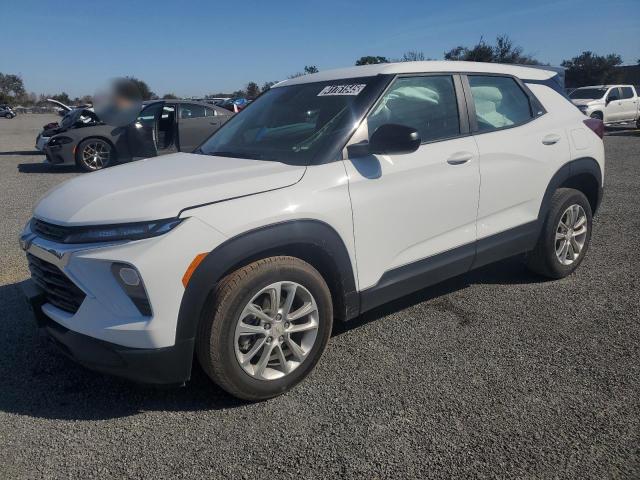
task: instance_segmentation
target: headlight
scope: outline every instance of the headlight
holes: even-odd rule
[[[52,138],[51,138],[49,142],[49,145],[59,145],[71,143],[74,140],[69,137],[65,136],[56,136]]]
[[[183,219],[172,218],[147,222],[141,222],[100,226],[74,227],[64,227],[47,224],[36,219],[33,222],[31,227],[33,232],[46,238],[54,236],[56,241],[63,243],[84,243],[107,242],[122,240],[136,240],[158,236],[166,233],[177,226]]]

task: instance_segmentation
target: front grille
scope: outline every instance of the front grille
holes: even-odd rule
[[[71,313],[76,313],[84,299],[85,295],[59,268],[52,264],[40,259],[32,254],[27,253],[27,257],[33,281],[44,290],[47,302],[61,309]]]
[[[38,219],[34,218],[31,223],[31,228],[32,232],[37,234],[45,238],[56,241],[60,243],[64,243],[65,238],[71,233],[69,227],[64,227],[48,223]]]

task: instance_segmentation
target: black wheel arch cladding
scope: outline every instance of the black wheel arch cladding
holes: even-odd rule
[[[359,300],[351,261],[347,250],[339,234],[329,225],[320,221],[303,219],[269,225],[241,234],[226,241],[209,253],[192,274],[181,301],[176,332],[176,341],[195,338],[203,309],[216,283],[227,274],[239,267],[266,256],[280,255],[287,251],[289,255],[297,247],[312,249],[323,253],[322,260],[331,262],[326,271],[332,272],[335,278],[327,279],[332,295],[337,295],[337,316],[347,319],[359,315]],[[316,268],[323,269],[316,261]]]

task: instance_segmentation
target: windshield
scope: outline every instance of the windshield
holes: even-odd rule
[[[606,88],[581,88],[575,90],[568,95],[572,99],[598,99],[602,98],[605,94],[607,90]]]
[[[221,156],[276,161],[300,165],[320,163],[327,157],[337,154],[343,147],[346,140],[386,82],[386,77],[378,76],[302,84],[272,88],[230,120],[201,146],[196,153]]]

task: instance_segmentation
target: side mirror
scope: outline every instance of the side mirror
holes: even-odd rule
[[[360,157],[372,154],[404,154],[411,153],[417,150],[422,142],[418,131],[414,128],[403,125],[393,124],[386,124],[377,128],[371,137],[369,142],[364,141],[357,144],[352,144],[347,149],[350,157]]]
[[[606,102],[607,106],[610,102],[619,100],[619,99],[618,95],[614,94],[610,94],[607,98]]]

